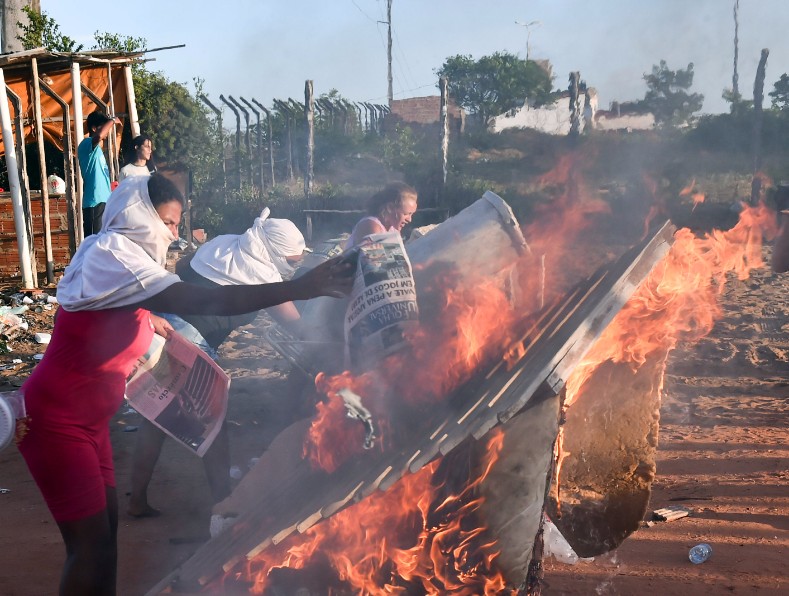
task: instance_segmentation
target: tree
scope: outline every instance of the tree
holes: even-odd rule
[[[442,67],[435,72],[438,76],[447,78],[449,94],[458,104],[479,118],[480,122],[486,125],[492,117],[522,106],[525,100],[529,100],[536,105],[542,105],[552,98],[552,77],[534,61],[520,59],[516,55],[506,52],[497,52],[490,56],[484,56],[476,61],[470,56],[458,55],[448,58]]]
[[[693,63],[689,63],[686,69],[670,70],[665,61],[661,60],[659,65],[653,66],[651,73],[643,75],[648,87],[645,98],[637,103],[641,108],[653,114],[657,123],[663,126],[682,126],[688,124],[693,114],[701,109],[704,97],[698,93],[688,93],[688,89],[692,86],[694,74],[693,69]]]
[[[769,95],[772,99],[772,107],[783,112],[789,110],[789,76],[785,72],[774,85],[774,90],[769,93]]]
[[[22,10],[28,17],[28,23],[17,22],[17,24],[22,33],[16,37],[22,43],[24,51],[42,47],[50,51],[65,52],[79,52],[83,49],[83,44],[77,44],[75,40],[61,33],[57,23],[43,11],[39,13],[29,6],[23,6]]]

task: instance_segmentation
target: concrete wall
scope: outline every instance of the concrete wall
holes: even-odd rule
[[[556,102],[550,105],[538,107],[532,107],[526,104],[522,107],[494,118],[490,126],[490,130],[497,133],[510,128],[527,128],[554,135],[568,135],[570,130],[570,100],[569,93],[564,93]],[[590,90],[588,103],[585,97],[581,97],[582,114],[581,131],[593,121],[597,108],[597,95],[594,90]]]
[[[594,129],[602,131],[612,131],[616,130],[620,131],[647,130],[651,130],[655,128],[655,120],[654,115],[650,113],[644,114],[627,114],[617,115],[606,112],[597,114]]]

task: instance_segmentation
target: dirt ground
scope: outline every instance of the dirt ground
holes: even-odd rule
[[[682,345],[671,355],[662,404],[657,476],[649,510],[679,503],[692,509],[689,517],[640,529],[617,550],[593,561],[568,565],[546,560],[544,594],[789,594],[786,566],[789,544],[789,275],[778,276],[763,268],[744,282],[732,281],[722,296],[724,314],[710,336],[692,345]],[[118,593],[122,596],[140,596],[191,555],[208,536],[210,498],[200,461],[173,441],[167,441],[149,492],[151,503],[163,511],[159,518],[134,519],[125,514],[131,459],[140,417],[123,409],[112,421],[111,431],[114,448],[120,507]],[[220,365],[233,377],[229,414],[233,463],[243,470],[297,414],[299,407],[287,398],[294,380],[288,376],[289,365],[266,344],[260,331],[269,321],[262,314],[255,323],[236,332],[222,347]],[[0,594],[7,596],[54,595],[64,554],[57,530],[17,450],[12,445],[0,457],[0,507]],[[0,367],[19,357],[24,362],[0,371],[3,391],[19,385],[35,364],[32,355],[45,349],[32,340],[32,333],[50,330],[52,311],[29,314],[30,334],[11,342],[11,353],[0,355]],[[699,542],[710,542],[714,552],[707,562],[694,566],[687,559],[688,548]]]

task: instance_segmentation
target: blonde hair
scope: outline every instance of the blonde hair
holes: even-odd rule
[[[402,207],[405,201],[411,197],[415,198],[419,195],[414,187],[402,182],[395,182],[386,185],[383,189],[374,194],[368,201],[367,206],[368,214],[378,216],[393,207],[397,208]]]

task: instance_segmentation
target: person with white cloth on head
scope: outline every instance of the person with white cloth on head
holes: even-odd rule
[[[185,281],[206,287],[233,286],[277,283],[293,274],[306,249],[304,237],[291,220],[270,218],[270,210],[265,207],[252,226],[244,234],[219,236],[200,247],[191,259],[183,258],[176,264],[176,273]],[[144,419],[139,432],[132,468],[130,499],[127,512],[134,517],[158,516],[160,512],[148,503],[147,490],[165,438],[165,433],[148,421]],[[208,315],[183,315],[179,317],[160,313],[176,330],[216,359],[216,350],[235,329],[253,322],[258,312],[232,316]],[[227,430],[224,426],[202,459],[213,500],[218,503],[230,494],[230,457]],[[266,309],[267,314],[299,336],[300,316],[293,302],[285,302]]]
[[[150,177],[131,177],[121,182],[105,210],[100,232],[84,239],[56,288],[59,306],[48,349],[22,387],[28,419],[25,433],[17,437],[17,445],[61,532],[66,552],[59,588],[60,595],[116,594],[118,511],[109,422],[123,402],[127,376],[150,345],[154,332],[167,336],[171,327],[149,311],[174,312],[183,315],[219,314],[230,315],[252,312],[284,302],[325,295],[346,295],[352,283],[350,269],[337,260],[327,262],[295,280],[281,283],[211,288],[185,282],[165,268],[168,246],[177,239],[184,201],[179,189],[163,176],[155,174]]]

